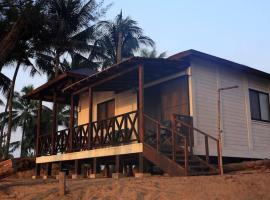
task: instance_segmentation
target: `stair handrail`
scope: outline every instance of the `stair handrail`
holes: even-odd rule
[[[206,164],[209,164],[209,145],[208,138],[209,138],[215,141],[217,145],[217,150],[218,162],[218,166],[219,174],[221,174],[221,162],[222,158],[221,151],[221,142],[220,138],[215,138],[214,136],[210,135],[207,133],[181,120],[175,117],[174,117],[175,121],[189,128],[194,131],[196,131],[201,134],[204,135],[205,141]],[[176,114],[173,115],[176,116],[178,115]]]
[[[160,141],[160,129],[166,130],[172,133],[172,138],[173,142],[172,140],[173,147],[172,152],[174,155],[172,160],[175,162],[176,162],[175,158],[176,154],[175,147],[174,148],[175,141],[174,134],[176,134],[180,137],[184,139],[184,168],[186,177],[188,175],[189,161],[189,155],[188,144],[187,137],[181,134],[180,134],[171,127],[171,128],[165,126],[161,124],[162,123],[152,117],[144,113],[144,117],[145,117],[156,124],[157,126],[156,138],[157,142],[157,146],[156,148],[157,152],[161,152],[159,151]]]

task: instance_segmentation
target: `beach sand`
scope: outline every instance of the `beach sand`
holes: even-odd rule
[[[212,200],[224,199],[251,200],[270,199],[270,173],[264,172],[256,172],[256,173],[214,176],[180,177],[172,177],[156,176],[141,178],[123,178],[116,180],[111,178],[89,179],[78,179],[74,180],[68,179],[67,184],[68,191],[66,195],[61,197],[58,193],[58,181],[55,179],[41,180],[43,179],[32,180],[30,179],[8,178],[0,180],[0,199],[3,200],[7,199],[32,200],[40,199],[53,200],[69,199],[88,200],[97,200],[101,199],[110,200],[118,199],[129,200],[153,200],[166,199],[175,200],[186,199],[190,200],[197,199],[207,199]]]

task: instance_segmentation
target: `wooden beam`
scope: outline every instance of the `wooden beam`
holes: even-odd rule
[[[52,125],[51,140],[51,154],[52,156],[55,152],[55,137],[57,129],[57,101],[56,103],[57,96],[56,92],[54,92],[53,97],[53,111],[52,116],[53,114],[52,119]]]
[[[138,91],[138,101],[139,119],[139,128],[140,142],[144,143],[144,115],[143,117],[144,109],[144,70],[143,65],[139,65],[138,70],[138,78],[139,82]]]
[[[92,127],[91,122],[93,121],[92,117],[93,113],[93,94],[92,89],[93,88],[89,87],[88,94],[88,105],[89,111],[88,109],[89,114],[88,112],[89,120],[89,124],[88,139],[88,143],[87,148],[90,149],[91,149],[91,141],[92,137],[91,139]]]
[[[116,173],[119,173],[120,171],[120,158],[119,157],[121,156],[117,155],[116,154],[115,161],[115,169]]]
[[[75,175],[78,175],[80,173],[79,170],[79,160],[75,160]]]
[[[52,172],[51,174],[52,170],[52,163],[47,163],[46,165],[46,169],[45,174],[47,177],[51,176]]]
[[[37,125],[36,140],[36,145],[35,152],[36,156],[39,156],[40,152],[39,151],[39,139],[41,132],[41,120],[42,106],[42,102],[43,101],[39,100],[38,110],[37,117]]]
[[[143,173],[144,171],[144,159],[143,161],[144,157],[143,159],[143,153],[139,153],[139,173]]]
[[[127,69],[115,74],[103,79],[92,84],[88,86],[81,88],[83,89],[77,90],[77,91],[73,93],[73,95],[78,94],[82,92],[87,90],[90,86],[92,88],[96,86],[106,82],[112,80],[116,78],[132,71],[138,68],[137,66],[133,67]],[[63,89],[63,91],[67,90],[65,89],[67,88]]]
[[[35,171],[35,176],[38,177],[40,176],[40,164],[37,164],[36,162]]]
[[[74,119],[74,112],[75,108],[74,103],[74,97],[72,94],[70,99],[71,105],[70,112],[69,127],[69,140],[68,138],[69,142],[69,149],[68,147],[69,152],[72,152],[73,146],[72,142],[73,140],[73,135]]]
[[[93,174],[96,174],[97,172],[97,158],[93,158]]]

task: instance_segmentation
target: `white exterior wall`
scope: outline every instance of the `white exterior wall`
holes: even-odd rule
[[[218,131],[218,91],[217,93],[218,88],[238,85],[240,88],[224,91],[222,92],[221,99],[222,103],[221,112],[223,152],[223,156],[236,157],[265,158],[270,158],[270,123],[264,122],[252,121],[250,113],[249,92],[249,88],[269,93],[270,91],[270,80],[266,80],[233,69],[228,66],[223,66],[220,64],[195,58],[191,61],[191,75],[190,79],[191,87],[191,109],[194,120],[194,126],[216,137],[217,139]],[[195,133],[195,145],[194,150],[195,154],[204,154],[204,138]],[[215,156],[217,151],[216,144],[210,142],[210,154]]]

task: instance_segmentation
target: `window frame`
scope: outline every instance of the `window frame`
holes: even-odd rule
[[[106,105],[105,110],[106,114],[105,112],[106,117],[108,114],[108,108],[107,110],[108,107],[107,106],[109,102],[113,102],[114,104],[114,117],[115,115],[115,99],[113,99],[115,98],[111,99],[98,103],[97,104],[97,114],[96,112],[97,121],[107,120],[109,118],[107,117],[103,119],[99,119],[99,106],[103,104],[105,104]]]
[[[250,98],[250,91],[256,92],[258,95],[258,97],[260,93],[263,94],[265,94],[267,96],[268,102],[268,106],[269,110],[268,111],[270,116],[270,102],[269,93],[254,89],[249,88],[249,98]],[[253,118],[252,115],[252,114],[250,110],[251,120],[256,121],[265,122],[270,123],[270,119],[268,120],[266,120],[262,119],[260,99],[259,100],[259,109],[260,119]],[[251,103],[250,99],[249,99],[250,106],[251,108]]]

